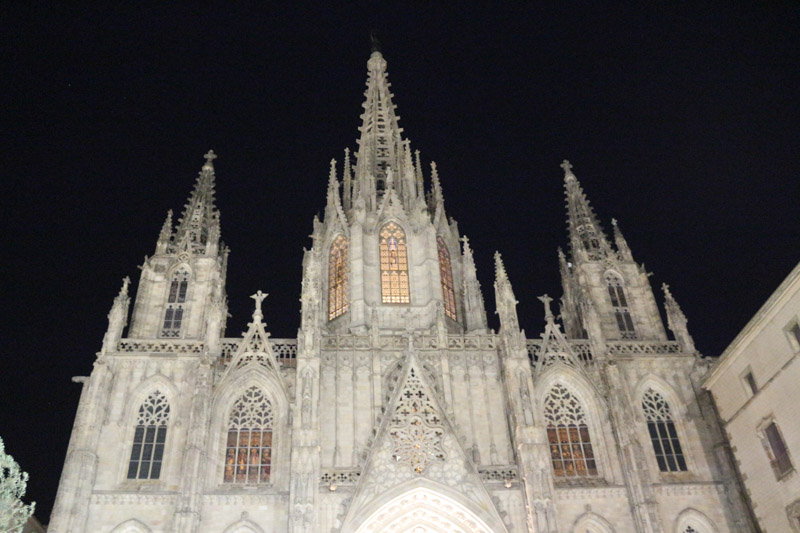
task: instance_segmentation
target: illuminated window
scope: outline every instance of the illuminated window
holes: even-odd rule
[[[410,299],[406,236],[402,228],[394,222],[389,222],[380,231],[381,290],[382,303],[410,303]]]
[[[631,315],[629,310],[627,301],[622,282],[617,276],[609,273],[606,276],[607,287],[618,327],[622,339],[635,339],[636,335]]]
[[[264,393],[258,387],[252,386],[235,403],[230,413],[227,436],[224,475],[224,483],[252,484],[265,483],[270,481],[272,441],[273,411],[272,406]]]
[[[334,241],[330,248],[329,259],[328,300],[329,320],[339,317],[348,311],[349,304],[348,299],[348,280],[347,276],[348,254],[348,239],[340,234]]]
[[[457,319],[451,261],[448,249],[444,241],[441,237],[437,237],[437,242],[440,272],[445,315],[455,320]]]
[[[164,448],[170,411],[170,407],[165,396],[158,390],[149,395],[139,408],[137,420],[127,475],[127,479],[158,479],[162,467]]]
[[[582,477],[598,475],[597,467],[585,414],[581,405],[568,389],[560,383],[556,383],[549,392],[544,403],[544,413],[547,424],[547,431],[554,473],[555,477]]]
[[[171,338],[175,338],[179,337],[184,315],[184,308],[188,291],[189,275],[188,271],[182,269],[175,272],[170,284],[161,337]]]
[[[647,423],[648,430],[656,458],[660,471],[667,472],[686,471],[687,467],[673,418],[671,414],[669,405],[662,395],[652,389],[648,389],[642,400],[642,407]]]

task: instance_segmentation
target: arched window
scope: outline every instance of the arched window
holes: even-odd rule
[[[410,303],[410,299],[406,236],[402,228],[394,222],[390,222],[381,228],[379,236],[380,240],[381,284],[382,303]]]
[[[612,273],[606,274],[607,287],[617,323],[620,333],[622,339],[635,339],[636,335],[628,304],[621,279]]]
[[[227,435],[224,474],[224,482],[244,484],[266,483],[270,481],[272,441],[273,413],[272,406],[263,391],[254,385],[248,389],[236,402],[230,412]]]
[[[648,430],[660,471],[667,472],[686,471],[687,467],[669,405],[662,395],[651,388],[643,395],[642,406],[647,423]]]
[[[347,312],[349,307],[348,294],[348,280],[347,276],[348,254],[348,239],[342,235],[338,235],[331,246],[329,256],[328,302],[329,316],[329,320],[333,320]]]
[[[596,476],[598,472],[596,461],[592,446],[586,417],[583,409],[577,398],[561,383],[555,383],[544,400],[544,413],[547,424],[547,432],[553,468],[555,476],[563,477]]]
[[[159,391],[155,391],[146,398],[139,408],[127,476],[128,479],[158,479],[161,471],[170,410],[169,404],[164,394]]]
[[[445,315],[456,321],[457,319],[451,260],[448,249],[444,241],[441,237],[437,237],[437,245],[443,298]]]
[[[170,284],[161,336],[168,338],[175,338],[179,337],[184,315],[189,279],[189,272],[185,270],[181,269],[174,273]]]

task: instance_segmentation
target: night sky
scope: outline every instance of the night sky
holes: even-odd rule
[[[556,249],[567,244],[561,161],[568,158],[606,229],[616,217],[637,261],[645,262],[661,304],[660,283],[668,282],[687,317],[698,348],[707,356],[719,355],[800,259],[800,103],[800,8],[796,2],[723,3],[703,8],[660,6],[624,10],[595,2],[521,11],[438,10],[422,5],[355,4],[335,10],[229,5],[199,8],[116,2],[95,8],[68,8],[49,3],[0,3],[3,111],[4,318],[0,344],[0,432],[7,449],[30,475],[27,498],[38,501],[37,516],[48,522],[81,388],[69,378],[90,373],[107,324],[106,315],[125,275],[132,277],[134,293],[144,255],[151,254],[168,208],[179,214],[209,149],[216,151],[217,202],[222,214],[222,237],[231,247],[227,286],[231,314],[227,337],[245,330],[257,288],[270,293],[263,310],[273,337],[294,337],[298,326],[302,249],[310,245],[313,215],[324,209],[329,161],[356,147],[372,27],[378,30],[404,132],[426,164],[437,161],[448,211],[472,242],[491,325],[495,327],[492,253],[501,250],[518,300],[521,323],[531,338],[541,333],[544,314],[537,295],[561,296]]]

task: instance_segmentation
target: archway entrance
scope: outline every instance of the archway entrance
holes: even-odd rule
[[[465,505],[446,495],[425,487],[418,487],[405,492],[385,503],[369,515],[355,531],[357,533],[371,533],[379,531],[383,533],[494,533],[506,530],[501,524],[502,529],[490,528],[483,519]]]

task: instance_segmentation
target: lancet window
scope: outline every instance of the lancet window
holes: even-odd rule
[[[331,246],[329,255],[328,298],[328,302],[329,320],[333,320],[347,312],[349,307],[348,292],[348,278],[347,274],[348,258],[348,239],[342,235],[338,235]]]
[[[270,481],[272,452],[272,431],[274,419],[272,405],[262,390],[255,386],[248,388],[236,402],[231,410],[228,421],[224,473],[224,483],[249,484],[266,483]]]
[[[606,277],[608,291],[620,334],[622,339],[635,339],[636,335],[626,296],[622,282],[618,276],[609,273]]]
[[[189,281],[189,274],[187,270],[180,269],[174,273],[169,288],[161,336],[168,338],[176,338],[180,336],[180,332],[183,321]]]
[[[655,455],[660,471],[669,472],[686,471],[687,467],[674,421],[668,404],[664,397],[653,389],[648,389],[643,397],[642,406]]]
[[[409,278],[406,239],[406,233],[397,223],[391,222],[381,228],[379,235],[380,241],[381,285],[382,303],[410,303]]]
[[[164,450],[170,413],[170,406],[164,394],[159,391],[155,391],[145,399],[139,408],[127,475],[127,479],[158,479],[162,468]]]
[[[438,253],[444,310],[445,315],[454,320],[457,320],[454,285],[452,271],[451,258],[446,244],[441,237],[437,237],[437,243]]]
[[[548,443],[550,447],[553,470],[556,477],[585,477],[598,475],[597,465],[584,410],[577,398],[562,383],[555,383],[544,400],[544,413],[547,424]]]

